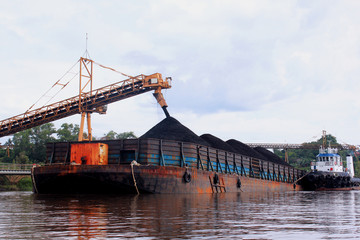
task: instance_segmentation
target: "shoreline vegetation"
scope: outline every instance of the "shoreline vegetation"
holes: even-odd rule
[[[156,125],[142,136],[139,138],[153,137],[166,139],[170,137],[176,137],[179,141],[179,126],[182,131],[180,135],[187,138],[180,141],[186,141],[198,143],[204,145],[209,145],[208,141],[218,147],[231,145],[230,148],[240,148],[237,150],[247,155],[258,158],[261,153],[267,153],[269,157],[275,161],[285,161],[286,153],[288,157],[288,162],[291,166],[301,170],[310,171],[311,162],[315,159],[318,152],[318,147],[324,143],[322,137],[315,141],[304,143],[306,145],[316,146],[316,148],[298,149],[288,149],[288,152],[284,149],[275,149],[273,153],[261,148],[252,149],[245,144],[231,139],[226,142],[216,137],[209,134],[204,134],[200,136],[196,136],[191,130],[182,125],[176,119],[169,117]],[[79,124],[70,124],[66,123],[62,124],[60,128],[56,129],[53,123],[49,123],[16,133],[0,148],[0,164],[16,165],[23,166],[35,164],[44,164],[46,157],[46,143],[53,142],[72,142],[78,140],[79,128]],[[10,184],[9,181],[5,182],[0,179],[0,190],[31,190],[32,184],[30,179],[20,181],[18,184]],[[100,137],[96,140],[131,139],[137,138],[133,131],[118,133],[112,130]],[[339,150],[342,159],[346,159],[346,155],[350,154],[354,156],[354,163],[355,177],[360,177],[360,161],[359,159],[360,153],[357,149],[351,150]],[[331,143],[331,147],[338,147],[336,136],[326,135],[327,145]],[[232,152],[236,150],[227,149]],[[85,134],[83,138],[88,138]],[[172,131],[164,131],[167,129]],[[184,136],[184,131],[187,132]],[[252,154],[257,153],[257,155]]]
[[[18,182],[16,184],[14,183],[10,183],[8,179],[2,176],[0,178],[0,191],[32,191],[32,184],[31,177],[29,176],[23,178]]]

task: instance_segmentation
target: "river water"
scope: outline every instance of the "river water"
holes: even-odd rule
[[[349,192],[296,192],[253,194],[244,193],[236,194],[221,193],[217,194],[145,195],[112,196],[108,195],[46,195],[38,196],[30,192],[0,192],[0,239],[125,239],[129,238],[142,239],[307,239],[360,239],[360,205],[360,191]]]

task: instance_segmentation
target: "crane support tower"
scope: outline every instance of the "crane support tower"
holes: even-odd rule
[[[161,90],[171,88],[171,77],[163,79],[161,73],[156,73],[149,75],[140,75],[100,88],[92,90],[93,60],[85,58],[80,58],[80,76],[79,95],[23,113],[13,117],[0,121],[0,137],[7,136],[23,130],[27,129],[70,116],[81,113],[81,120],[79,136],[79,140],[91,140],[91,121],[90,114],[94,112],[105,113],[108,104],[154,90],[154,96],[162,108],[166,116],[170,116],[166,108],[168,106],[162,94]],[[83,139],[83,133],[85,117],[87,118],[88,135],[88,139]],[[87,87],[91,90],[86,91]]]

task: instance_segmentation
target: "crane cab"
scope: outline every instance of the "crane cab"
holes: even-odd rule
[[[163,89],[166,89],[171,87],[171,78],[165,78],[165,80],[163,80],[162,76],[160,73],[156,73],[154,74],[150,74],[152,75],[145,76],[145,81],[144,79],[143,87],[150,87],[154,88],[159,87]]]

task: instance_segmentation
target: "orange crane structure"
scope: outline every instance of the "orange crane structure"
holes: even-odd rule
[[[125,80],[100,88],[92,90],[93,72],[93,67],[94,61],[87,58],[80,58],[80,74],[79,95],[36,109],[18,115],[4,120],[0,120],[0,137],[8,136],[17,132],[37,126],[60,119],[77,114],[81,113],[81,121],[79,135],[79,141],[86,140],[92,141],[91,124],[91,113],[96,112],[100,113],[105,113],[107,104],[122,100],[131,97],[153,90],[153,94],[165,113],[166,117],[170,116],[167,110],[167,104],[162,94],[161,90],[171,88],[171,77],[163,79],[161,73],[156,73],[149,75],[140,75],[133,77],[128,76],[129,78]],[[83,134],[85,118],[87,118],[88,138],[84,140]],[[86,92],[85,89],[91,89]]]

